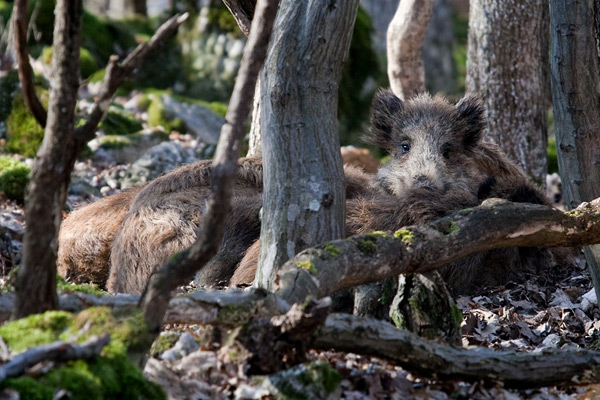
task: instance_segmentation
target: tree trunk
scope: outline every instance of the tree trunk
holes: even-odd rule
[[[435,0],[433,11],[424,41],[423,52],[423,58],[425,73],[425,80],[427,90],[433,93],[443,93],[447,95],[457,94],[457,70],[453,54],[455,39],[453,31],[452,10],[449,0]]]
[[[473,0],[470,7],[466,86],[468,92],[480,92],[487,105],[487,138],[497,143],[513,161],[517,162],[533,180],[539,184],[543,184],[547,171],[546,155],[547,139],[547,100],[546,96],[548,55],[548,3],[543,0],[519,0],[515,1]]]
[[[337,107],[338,88],[343,62],[347,55],[359,0],[336,1],[322,0],[305,1],[283,0],[280,6],[266,63],[261,74],[261,88],[264,100],[261,104],[261,122],[264,174],[264,197],[260,255],[256,281],[258,286],[270,289],[280,266],[302,249],[343,235],[345,199],[341,156],[339,150]]]
[[[425,91],[425,77],[422,53],[422,46],[433,9],[434,0],[402,0],[389,26],[387,36],[388,74],[392,91],[401,99],[408,99],[417,94]]]
[[[68,183],[76,155],[73,131],[78,87],[78,68],[81,26],[82,1],[59,0],[56,5],[51,88],[48,116],[43,140],[33,165],[26,204],[26,230],[23,247],[23,264],[19,271],[16,284],[17,293],[16,316],[18,318],[56,308],[58,304],[56,292],[56,275],[57,235],[61,220],[61,212],[66,199]]]
[[[598,131],[600,124],[600,105],[598,101],[598,89],[600,85],[600,72],[595,32],[594,14],[598,11],[598,3],[591,0],[576,2],[561,0],[551,0],[551,31],[552,49],[551,78],[559,168],[564,195],[569,208],[573,208],[582,202],[591,200],[600,194],[600,138]],[[584,248],[596,292],[600,299],[600,245]]]

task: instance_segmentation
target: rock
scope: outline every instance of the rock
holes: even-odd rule
[[[165,351],[162,355],[162,359],[171,363],[184,357],[197,350],[200,347],[191,334],[186,332],[181,335],[179,339],[173,348]]]
[[[224,118],[217,115],[210,109],[196,104],[183,103],[166,94],[162,94],[161,99],[165,108],[166,113],[173,118],[179,118],[184,122],[189,131],[200,141],[209,144],[216,144],[218,140],[221,128],[225,122]]]
[[[150,148],[145,154],[132,164],[130,168],[126,170],[116,170],[117,176],[113,176],[119,183],[121,189],[132,187],[136,185],[150,181],[182,164],[197,161],[192,155],[177,142],[168,141],[159,144]],[[107,176],[106,181],[110,187],[110,181]]]
[[[123,135],[104,135],[90,141],[88,145],[94,153],[94,159],[103,159],[118,164],[125,164],[134,162],[152,147],[168,139],[168,135],[163,129],[147,129],[133,134]]]
[[[101,196],[100,190],[87,181],[83,179],[76,176],[72,176],[68,194],[73,196],[77,196],[85,200],[93,199]]]

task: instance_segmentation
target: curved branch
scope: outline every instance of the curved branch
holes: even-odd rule
[[[47,119],[47,112],[41,102],[35,91],[34,80],[32,69],[30,65],[27,38],[27,0],[16,0],[14,5],[13,12],[15,44],[18,66],[19,79],[21,83],[23,96],[25,103],[34,117],[42,127],[45,127]]]
[[[435,269],[473,254],[502,247],[520,246],[535,247],[580,246],[600,243],[600,198],[588,203],[582,203],[577,209],[564,213],[546,206],[523,203],[513,203],[498,199],[486,200],[481,206],[460,211],[422,226],[411,226],[394,232],[359,235],[305,250],[284,265],[280,271],[276,283],[277,294],[290,303],[302,302],[308,296],[322,298],[342,289],[407,273],[421,273]]]
[[[251,25],[255,10],[256,4],[256,0],[223,0],[223,2],[230,11],[237,23],[241,31],[247,36],[249,36],[250,30]]]

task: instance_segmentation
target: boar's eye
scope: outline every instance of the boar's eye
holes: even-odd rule
[[[411,148],[410,144],[406,143],[404,143],[400,145],[401,154],[405,154],[409,152]]]

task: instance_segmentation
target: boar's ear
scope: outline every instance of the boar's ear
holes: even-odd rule
[[[376,93],[373,100],[371,110],[371,134],[367,141],[380,147],[387,148],[390,146],[393,123],[396,114],[400,111],[403,106],[402,102],[398,97],[394,95],[390,89],[385,89]]]
[[[456,107],[462,120],[465,125],[463,144],[468,147],[476,144],[481,139],[485,123],[484,117],[485,107],[481,98],[478,94],[471,94],[473,93],[465,95],[456,105]]]

